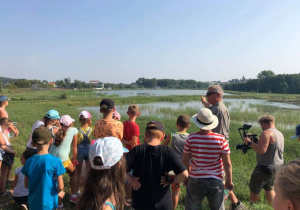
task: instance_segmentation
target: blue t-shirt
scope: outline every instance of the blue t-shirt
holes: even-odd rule
[[[57,208],[58,206],[57,182],[56,178],[66,172],[66,171],[60,159],[49,154],[43,155],[35,155],[28,159],[23,167],[22,172],[28,179],[28,185],[29,192],[28,199],[30,210],[51,210]]]

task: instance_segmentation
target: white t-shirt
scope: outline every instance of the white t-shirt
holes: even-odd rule
[[[18,177],[18,179],[12,195],[14,197],[19,197],[28,196],[29,192],[24,186],[24,180],[25,176],[24,175],[21,171],[23,167],[23,166],[20,167],[15,170],[15,173]]]
[[[33,147],[31,143],[32,141],[32,134],[36,128],[38,128],[42,126],[44,126],[44,122],[40,120],[37,120],[33,125],[31,131],[31,133],[26,146],[27,148],[36,149],[36,147]]]
[[[2,130],[1,126],[0,125],[0,130],[2,133],[4,139],[5,139],[7,147],[8,146],[10,146],[11,145],[7,137],[3,131]]]

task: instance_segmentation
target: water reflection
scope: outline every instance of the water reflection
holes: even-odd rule
[[[172,110],[185,109],[187,108],[194,109],[196,113],[198,109],[204,107],[200,101],[190,101],[188,102],[160,102],[144,104],[138,104],[141,112],[143,116],[152,116],[154,115],[160,117],[169,117],[173,114],[170,112],[159,112],[160,109],[165,109],[167,108]],[[243,112],[256,112],[257,110],[256,105],[267,105],[281,108],[290,109],[300,109],[300,106],[291,104],[275,102],[269,102],[265,100],[257,99],[224,99],[224,102],[228,108],[231,113],[236,111]],[[78,110],[87,110],[94,113],[98,119],[100,118],[99,107],[79,107]],[[126,115],[128,105],[117,105],[116,109],[122,116]],[[250,122],[251,125],[254,122]]]

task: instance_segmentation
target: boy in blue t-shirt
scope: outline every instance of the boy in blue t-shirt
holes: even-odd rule
[[[22,172],[25,175],[24,186],[29,189],[28,202],[29,202],[30,210],[50,210],[54,209],[58,207],[58,197],[63,198],[65,194],[63,190],[64,186],[63,181],[62,174],[66,172],[66,171],[60,159],[49,154],[48,153],[49,147],[53,140],[50,131],[45,127],[41,127],[35,129],[32,135],[32,141],[33,145],[37,148],[37,154],[28,159],[23,167]]]

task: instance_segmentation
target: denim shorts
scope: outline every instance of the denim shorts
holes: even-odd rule
[[[84,160],[89,161],[89,155],[90,145],[86,146],[80,144],[78,145],[77,146],[77,159],[80,163],[81,162]]]
[[[189,177],[188,179],[188,183],[186,188],[185,207],[186,210],[197,210],[201,209],[201,204],[204,198],[207,197],[210,209],[215,210],[225,209],[223,203],[223,197],[224,189],[222,180],[217,179],[213,178],[195,178]]]
[[[259,194],[261,191],[263,189],[267,191],[271,191],[274,190],[274,184],[276,172],[275,169],[270,170],[267,174],[265,171],[263,171],[260,165],[257,165],[254,169],[251,176],[249,187],[250,187],[250,191],[256,194]]]

